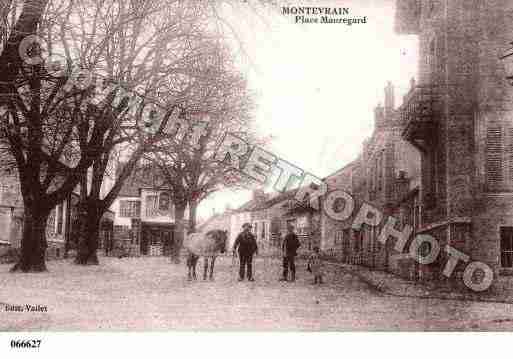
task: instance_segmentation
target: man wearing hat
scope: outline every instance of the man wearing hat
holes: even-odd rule
[[[294,232],[294,227],[290,224],[288,224],[287,227],[288,232],[284,239],[282,244],[283,262],[283,274],[279,281],[287,281],[288,278],[289,268],[291,273],[291,282],[295,281],[296,277],[295,258],[297,254],[297,251],[300,246],[300,243],[297,236]]]
[[[258,249],[257,244],[255,237],[251,232],[252,227],[250,223],[244,223],[242,227],[243,231],[238,235],[234,243],[233,249],[233,253],[235,256],[235,251],[238,249],[240,264],[239,277],[239,281],[244,280],[246,270],[247,268],[247,277],[249,281],[254,281],[252,270],[252,263],[253,255],[258,253]]]

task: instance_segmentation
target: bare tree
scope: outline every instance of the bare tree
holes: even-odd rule
[[[45,227],[50,211],[69,196],[90,167],[98,174],[107,161],[109,152],[116,144],[134,136],[141,143],[148,142],[150,136],[137,130],[139,124],[133,125],[134,117],[130,110],[136,107],[141,115],[148,96],[154,97],[165,76],[166,68],[177,65],[166,61],[167,51],[174,51],[163,46],[170,33],[185,36],[175,26],[162,20],[177,15],[176,9],[183,10],[181,14],[187,14],[192,8],[180,9],[180,2],[166,2],[164,7],[157,1],[132,1],[130,6],[119,0],[87,0],[76,2],[69,0],[51,0],[40,20],[38,35],[45,39],[50,52],[60,52],[65,61],[58,72],[40,63],[21,63],[18,71],[6,86],[2,100],[8,110],[2,117],[2,128],[9,150],[16,162],[24,204],[24,228],[20,260],[12,270],[35,271],[45,270],[45,252],[46,248]],[[143,92],[143,100],[135,106],[130,105],[130,95],[124,96],[123,91],[130,87]],[[93,85],[85,85],[77,76],[77,68],[95,75]],[[101,103],[94,102],[98,91],[107,93]],[[149,17],[157,30],[148,35],[147,31]],[[34,45],[30,50],[32,55],[39,55],[40,49]],[[95,191],[100,180],[92,180],[90,188]],[[153,45],[153,49],[140,45],[160,42],[160,46]],[[193,27],[193,21],[177,21]],[[121,37],[138,41],[118,41]],[[141,147],[134,153],[140,157]],[[137,38],[137,31],[144,35]],[[195,32],[187,31],[187,37]],[[190,17],[198,15],[191,11]],[[95,203],[94,210],[99,211]]]
[[[37,271],[46,270],[44,258],[46,248],[45,227],[50,210],[67,198],[81,180],[81,217],[89,220],[82,223],[81,248],[77,261],[81,263],[96,262],[98,219],[110,205],[141,155],[155,139],[138,130],[138,122],[134,126],[126,123],[144,119],[145,100],[140,101],[135,107],[123,93],[127,89],[139,92],[143,99],[158,99],[166,87],[181,88],[175,84],[186,83],[197,75],[190,71],[204,43],[196,41],[211,32],[203,19],[211,8],[209,2],[196,1],[100,0],[39,0],[25,1],[9,0],[0,10],[0,20],[8,25],[2,29],[0,62],[3,76],[0,85],[0,106],[8,111],[2,114],[2,135],[18,172],[25,210],[25,218],[21,258],[12,270]],[[57,72],[41,63],[23,63],[18,50],[23,37],[37,33],[46,40],[49,52],[60,54],[64,61]],[[120,144],[128,141],[134,144],[129,160],[113,189],[103,199],[98,196],[111,152]],[[96,85],[101,77],[100,89],[96,86],[67,85],[76,75],[76,67],[95,74],[93,81]],[[165,96],[164,108],[169,109],[184,101],[184,96]],[[101,104],[91,101],[99,91],[108,93]],[[28,52],[36,56],[42,51],[38,46],[32,46]],[[112,83],[120,85],[112,91],[106,91]],[[86,180],[88,171],[92,172],[91,181]]]
[[[144,121],[151,125],[153,121],[143,110],[147,100],[158,102],[170,114],[172,109],[179,108],[187,95],[187,87],[178,87],[186,78],[191,79],[203,76],[194,63],[208,51],[208,42],[213,41],[205,28],[205,22],[201,22],[202,18],[201,9],[194,4],[177,1],[173,3],[167,3],[165,7],[151,8],[144,17],[139,16],[137,21],[121,21],[122,25],[117,26],[113,36],[108,37],[105,48],[110,51],[104,57],[109,59],[107,64],[109,69],[108,76],[124,83],[129,88],[136,89],[143,94],[143,100],[129,117],[137,123]],[[143,154],[151,144],[158,140],[159,136],[146,136],[139,131],[119,126],[113,128],[104,145],[103,154],[94,161],[91,171],[90,181],[83,179],[81,189],[81,219],[82,226],[76,262],[80,264],[98,264],[97,253],[99,224],[102,216],[112,204],[126,180]],[[101,191],[111,154],[124,144],[126,162],[108,193],[101,197]],[[116,16],[111,16],[106,20],[130,17],[134,13],[140,14],[141,1],[120,8]],[[170,88],[174,89],[174,97],[164,96],[170,92]],[[112,28],[113,24],[106,24],[101,27]],[[102,7],[105,2],[98,2]],[[95,26],[100,22],[94,20]],[[86,18],[80,23],[86,23]]]
[[[72,106],[63,105],[58,110],[52,106],[59,88],[65,83],[63,79],[50,80],[41,64],[32,65],[22,61],[19,49],[23,36],[34,33],[42,28],[45,21],[43,11],[48,1],[25,1],[18,19],[12,14],[13,27],[9,34],[2,53],[2,65],[5,69],[6,77],[1,89],[2,103],[8,110],[2,116],[2,127],[3,135],[8,143],[10,152],[16,163],[24,205],[24,222],[20,261],[14,266],[12,270],[35,271],[46,270],[45,263],[46,240],[45,235],[46,222],[52,208],[66,198],[77,184],[84,169],[90,166],[95,155],[99,154],[102,125],[95,126],[91,132],[92,136],[86,141],[74,168],[64,168],[59,165],[59,159],[70,150],[69,144],[73,134],[75,112]],[[18,9],[13,6],[8,10],[14,14]],[[38,49],[32,48],[37,53]]]
[[[253,97],[249,91],[244,77],[235,70],[229,52],[217,43],[212,48],[212,52],[203,57],[198,65],[205,76],[189,79],[183,86],[189,87],[189,94],[181,103],[184,110],[181,124],[173,132],[171,137],[152,146],[152,151],[143,157],[153,165],[149,167],[159,174],[155,176],[142,174],[140,177],[153,180],[152,186],[169,189],[175,208],[176,229],[174,246],[172,256],[175,261],[179,261],[179,251],[182,245],[184,229],[184,216],[187,206],[189,207],[189,229],[194,231],[196,224],[196,211],[199,203],[213,193],[222,188],[240,186],[244,186],[248,181],[238,171],[224,163],[214,160],[214,154],[221,138],[228,132],[236,133],[249,141],[256,142],[256,135],[252,133],[251,118],[253,107]],[[174,93],[170,92],[166,95],[175,98]]]

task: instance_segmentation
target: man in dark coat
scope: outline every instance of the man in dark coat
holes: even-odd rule
[[[281,281],[287,281],[289,269],[291,273],[291,282],[295,281],[296,277],[295,264],[295,258],[297,254],[297,249],[301,246],[297,236],[294,232],[294,229],[292,225],[287,226],[288,232],[284,239],[282,244],[283,260],[283,273]]]
[[[251,232],[251,224],[246,223],[242,226],[243,230],[237,237],[234,243],[233,250],[233,256],[238,248],[240,264],[239,277],[239,281],[244,280],[246,270],[247,268],[247,276],[249,281],[254,281],[252,270],[252,260],[254,254],[258,254],[258,250],[257,243],[255,237]]]

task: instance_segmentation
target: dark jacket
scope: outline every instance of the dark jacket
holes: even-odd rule
[[[296,234],[294,233],[288,233],[285,237],[282,246],[282,251],[283,249],[284,256],[296,256],[297,254],[297,250],[300,246],[300,243]]]
[[[237,237],[234,243],[233,251],[234,250],[238,249],[239,255],[247,256],[251,256],[256,252],[258,252],[257,241],[252,233],[241,232]]]

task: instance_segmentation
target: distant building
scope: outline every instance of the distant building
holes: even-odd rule
[[[0,177],[0,252],[4,252],[9,248],[20,248],[23,229],[23,203],[18,176],[16,171],[4,171]],[[46,238],[48,246],[47,251],[47,258],[62,258],[69,250],[73,250],[77,248],[77,244],[79,229],[77,205],[79,201],[79,188],[77,188],[68,198],[54,208],[48,217],[46,229]],[[109,242],[112,236],[112,231],[113,213],[107,210],[101,221],[99,248],[104,248],[105,244]],[[110,180],[106,179],[103,184],[101,194],[103,195],[112,184]]]
[[[300,240],[301,244],[300,252],[311,250],[313,246],[320,244],[320,213],[309,206],[309,205],[296,201],[294,197],[296,190],[292,190],[281,193],[276,193],[266,194],[261,190],[254,190],[252,199],[237,209],[230,213],[230,248],[232,247],[237,235],[242,231],[242,225],[249,222],[252,226],[252,230],[257,240],[260,253],[271,254],[275,254],[279,252],[282,238],[287,232],[287,225],[292,225]]]
[[[154,171],[148,171],[143,179],[140,173],[135,173],[126,180],[118,196],[110,208],[114,213],[114,238],[117,246],[125,247],[134,255],[163,255],[169,251],[173,243],[176,224],[175,217],[175,206],[171,199],[171,194],[170,190],[155,184],[154,180],[156,175]],[[188,212],[186,209],[184,219],[184,230],[187,230]],[[119,173],[122,168],[117,168]]]
[[[395,107],[394,86],[389,82],[384,90],[385,106],[379,105],[374,109],[374,130],[370,138],[363,143],[361,154],[357,159],[324,179],[330,190],[341,189],[351,194],[355,201],[357,210],[363,202],[371,204],[382,211],[385,216],[393,215],[402,218],[402,209],[408,211],[408,215],[419,215],[418,200],[418,189],[420,182],[420,151],[402,137],[405,125]],[[345,221],[338,221],[331,218],[323,211],[321,220],[322,224],[322,249],[339,257],[348,263],[364,265],[384,270],[399,272],[398,265],[404,256],[393,251],[392,246],[382,246],[378,239],[381,228],[364,226],[358,231],[352,228],[355,213]],[[343,206],[343,199],[341,204],[335,203],[334,207]],[[336,212],[343,208],[335,208]]]

